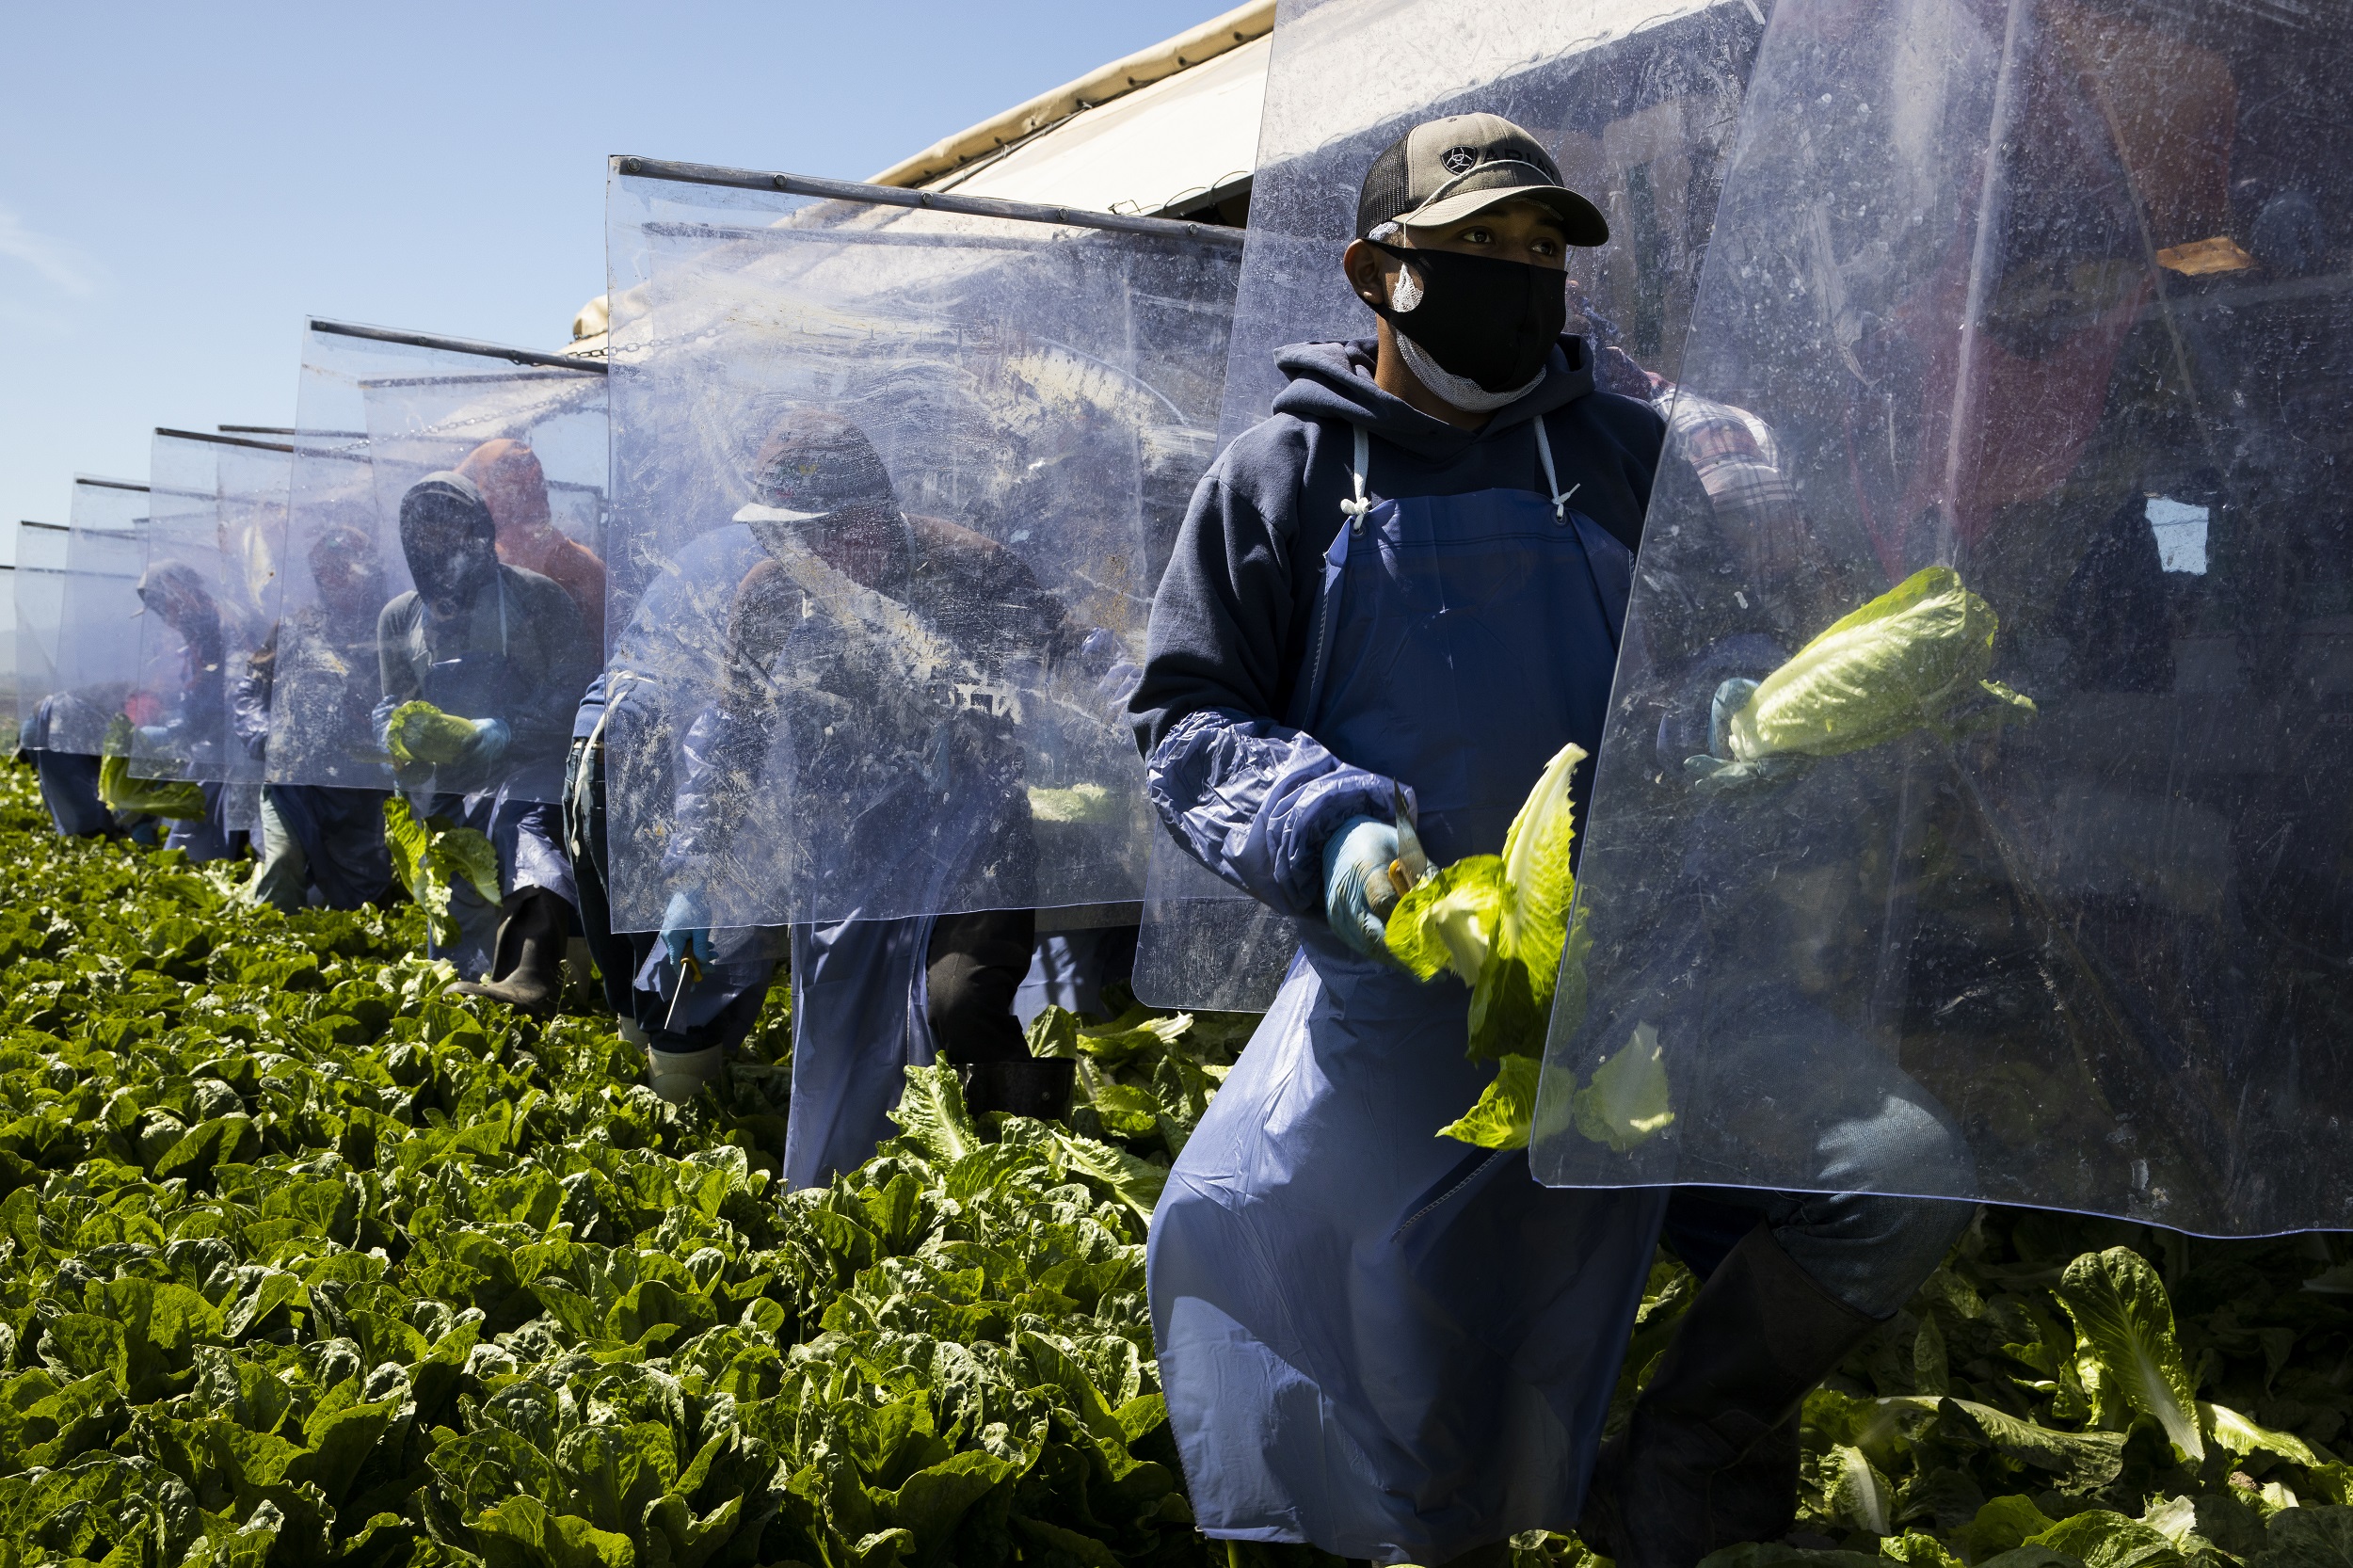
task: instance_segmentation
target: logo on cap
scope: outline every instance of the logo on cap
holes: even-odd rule
[[[1450,175],[1462,175],[1477,166],[1481,160],[1479,150],[1465,146],[1457,146],[1448,150],[1442,154],[1441,163]]]

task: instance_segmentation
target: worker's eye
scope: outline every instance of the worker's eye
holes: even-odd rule
[[[1483,246],[1495,244],[1496,236],[1492,231],[1484,227],[1474,227],[1463,231],[1458,237],[1462,243]]]

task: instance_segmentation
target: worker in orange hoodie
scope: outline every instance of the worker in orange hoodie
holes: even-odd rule
[[[545,576],[561,586],[578,606],[594,648],[602,655],[605,566],[594,552],[567,536],[552,521],[544,471],[530,445],[504,437],[481,444],[456,470],[474,483],[489,506],[496,530],[496,552],[500,562]]]

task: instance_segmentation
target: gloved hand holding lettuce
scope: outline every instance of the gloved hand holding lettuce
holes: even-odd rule
[[[1475,1107],[1441,1133],[1491,1149],[1526,1146],[1533,1113],[1539,1064],[1556,1004],[1580,1016],[1584,1005],[1582,943],[1577,943],[1576,963],[1561,963],[1573,938],[1569,919],[1574,898],[1572,776],[1587,754],[1572,743],[1555,754],[1508,831],[1502,855],[1471,856],[1430,873],[1405,893],[1387,922],[1386,942],[1390,954],[1424,982],[1449,970],[1471,985],[1468,1054],[1474,1059],[1499,1059],[1498,1072]],[[1579,1096],[1579,1125],[1587,1121],[1586,1092]]]
[[[1424,982],[1448,969],[1471,985],[1468,1055],[1500,1060],[1497,1074],[1475,1107],[1440,1133],[1486,1148],[1522,1147],[1529,1142],[1542,1056],[1556,1007],[1565,1007],[1573,1028],[1585,1007],[1582,918],[1570,926],[1574,891],[1570,780],[1586,753],[1572,744],[1554,755],[1508,832],[1502,856],[1476,855],[1429,872],[1406,891],[1386,922],[1385,948]],[[1716,697],[1712,754],[1687,763],[1697,788],[1711,790],[1777,777],[1804,759],[1856,751],[1930,726],[1948,734],[2034,714],[2032,700],[1983,677],[1990,664],[1998,617],[1948,567],[1925,569],[1834,623],[1761,682],[1726,682]],[[1579,1133],[1624,1151],[1673,1121],[1657,1032],[1645,1024],[1571,1097],[1571,1115]]]
[[[496,719],[472,720],[448,714],[427,700],[410,700],[392,712],[386,727],[386,745],[396,763],[443,766],[476,759],[493,765],[507,744],[507,726]]]
[[[1709,755],[1689,759],[1685,766],[1695,786],[1708,792],[1782,776],[1805,759],[1851,753],[1928,727],[1953,734],[2035,713],[2032,700],[1983,676],[1990,667],[1999,618],[1983,599],[1967,589],[1951,567],[1929,567],[1833,623],[1761,682],[1727,681],[1717,693]]]
[[[200,786],[191,781],[132,777],[128,757],[136,732],[128,715],[116,714],[102,741],[98,785],[101,801],[111,812],[140,813],[171,820],[188,821],[202,818],[206,808]]]

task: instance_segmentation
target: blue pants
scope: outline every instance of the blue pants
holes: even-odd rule
[[[1856,1193],[1784,1192],[1761,1189],[1685,1187],[1673,1189],[1663,1230],[1667,1245],[1705,1281],[1739,1240],[1760,1222],[1769,1225],[1782,1249],[1825,1289],[1865,1316],[1885,1320],[1903,1305],[1965,1232],[1977,1209],[1973,1203]]]
[[[260,811],[261,860],[251,888],[252,896],[286,911],[305,905],[314,887],[320,903],[331,909],[352,910],[385,897],[391,884],[391,866],[384,835],[384,792],[304,785],[270,784],[264,789]]]
[[[192,863],[200,864],[243,856],[247,843],[246,833],[229,830],[225,821],[229,786],[216,781],[200,784],[205,805],[204,814],[199,818],[173,822],[166,838],[164,848],[183,850]]]
[[[56,832],[66,837],[91,837],[111,835],[120,826],[100,798],[98,785],[100,760],[97,757],[39,749],[32,751],[41,796]]]
[[[1831,1293],[1867,1317],[1884,1319],[1900,1308],[1973,1221],[1977,1206],[1971,1201],[1888,1194],[1966,1192],[1975,1187],[1973,1160],[1962,1133],[1933,1096],[1870,1044],[1786,985],[1767,984],[1729,989],[1716,1006],[1743,1016],[1745,1032],[1705,1058],[1686,1112],[1709,1137],[1705,1147],[1765,1150],[1755,1171],[1813,1171],[1808,1192],[1734,1184],[1745,1172],[1728,1162],[1690,1160],[1683,1170],[1705,1183],[1676,1187],[1665,1224],[1668,1242],[1702,1277],[1761,1219],[1794,1262]]]

